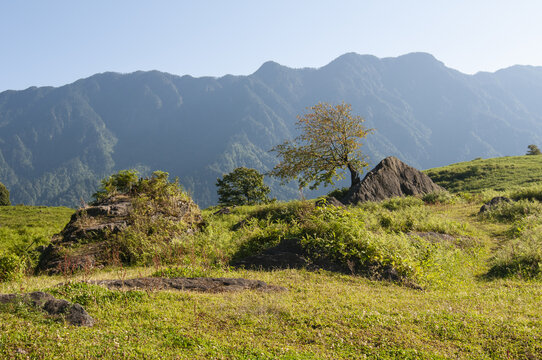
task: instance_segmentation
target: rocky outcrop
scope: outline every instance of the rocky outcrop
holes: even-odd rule
[[[277,286],[269,285],[263,281],[238,278],[206,278],[202,277],[192,278],[175,278],[149,277],[147,278],[142,278],[119,280],[108,280],[90,281],[90,283],[103,286],[113,290],[129,289],[148,290],[165,290],[169,289],[216,293],[221,292],[227,292],[247,290],[274,291],[283,291],[287,288]]]
[[[50,294],[42,292],[34,292],[26,294],[0,294],[0,303],[15,303],[22,302],[35,307],[44,311],[56,318],[64,318],[69,324],[77,326],[93,326],[94,321],[82,306],[78,304],[74,304],[62,299],[57,299]]]
[[[119,260],[114,258],[115,254],[110,253],[110,247],[106,246],[108,241],[114,241],[116,236],[132,226],[136,220],[134,213],[134,197],[126,194],[119,194],[80,209],[73,214],[69,222],[59,234],[54,235],[50,244],[46,247],[39,248],[40,256],[36,271],[45,271],[49,273],[69,273],[75,270],[88,269],[101,266]],[[165,218],[174,222],[181,222],[186,225],[186,232],[193,232],[203,221],[201,214],[197,205],[190,200],[184,199],[169,207],[166,212],[163,208],[155,206],[145,210],[145,215],[148,221],[153,221],[159,218]]]
[[[421,195],[434,192],[445,191],[443,188],[437,185],[426,175],[420,171],[406,164],[394,157],[388,157],[381,161],[374,169],[369,172],[361,182],[353,184],[352,186],[341,202],[345,204],[356,204],[360,202],[373,201],[380,201],[394,197]]]

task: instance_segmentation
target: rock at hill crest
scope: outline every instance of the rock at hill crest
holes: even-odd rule
[[[437,185],[425,174],[394,157],[387,157],[380,162],[377,166],[366,175],[362,181],[352,186],[344,198],[340,199],[343,204],[356,204],[360,202],[375,201],[381,201],[393,197],[412,196],[444,191],[446,190]]]

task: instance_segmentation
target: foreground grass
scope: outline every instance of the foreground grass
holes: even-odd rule
[[[459,284],[455,289],[419,291],[391,284],[372,281],[363,278],[324,272],[308,272],[301,270],[284,270],[271,272],[246,271],[215,274],[258,279],[288,287],[288,292],[268,293],[250,291],[238,293],[208,294],[164,291],[148,292],[127,292],[115,297],[106,296],[111,292],[94,286],[53,288],[69,300],[84,299],[86,308],[98,322],[93,328],[77,328],[51,320],[42,314],[26,308],[0,312],[0,355],[6,358],[105,358],[258,359],[368,359],[435,359],[452,358],[475,359],[497,358],[534,359],[542,357],[542,319],[538,305],[542,299],[542,286],[538,283],[513,280],[490,282],[483,281],[475,285]],[[29,281],[27,290],[44,289],[43,281],[50,287],[62,278],[48,278]],[[130,277],[148,273],[150,269],[130,269],[125,275]],[[100,273],[92,277],[100,278],[113,275]]]
[[[531,185],[538,183],[542,180],[542,156],[534,156],[524,156],[504,157],[488,159],[481,159],[449,165],[444,167],[435,168],[424,171],[435,182],[449,191],[454,192],[466,191],[469,192],[478,192],[490,190],[503,191]]]

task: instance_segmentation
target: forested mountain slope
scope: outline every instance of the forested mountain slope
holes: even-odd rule
[[[475,158],[523,154],[528,144],[541,144],[542,137],[542,67],[516,66],[493,73],[463,74],[447,67],[429,54],[415,53],[393,58],[385,58],[349,53],[318,69],[291,69],[269,61],[249,76],[225,76],[220,78],[180,76],[155,71],[126,74],[108,73],[98,74],[58,88],[47,87],[0,92],[0,181],[10,188],[12,203],[76,206],[82,200],[87,202],[102,178],[119,169],[135,168],[145,174],[158,168],[178,177],[202,207],[216,202],[216,178],[239,166],[253,167],[263,171],[270,169],[277,160],[269,151],[273,146],[296,135],[294,125],[297,115],[318,102],[337,103],[343,101],[352,104],[354,113],[365,117],[367,126],[377,130],[366,139],[364,148],[373,166],[385,156],[393,155],[417,168],[427,168]],[[295,186],[285,187],[267,179],[276,197],[283,199],[299,196]]]

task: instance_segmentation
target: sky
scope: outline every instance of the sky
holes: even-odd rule
[[[517,64],[542,66],[542,1],[536,0],[270,0],[63,0],[0,0],[0,91],[25,89],[31,86],[60,86],[94,74],[109,71],[125,73],[141,70],[157,70],[179,75],[205,76],[246,75],[253,73],[266,61],[271,60],[292,68],[323,66],[344,53],[353,52],[381,57],[392,57],[419,51],[430,53],[449,67],[471,74],[481,71],[493,71]]]

